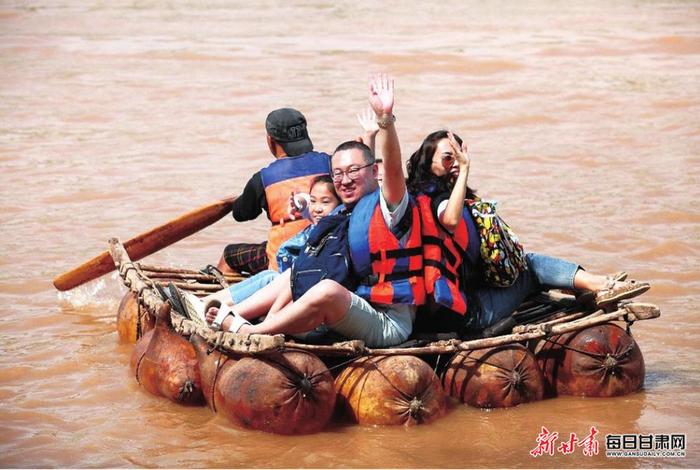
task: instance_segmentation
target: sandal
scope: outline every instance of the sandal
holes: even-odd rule
[[[206,275],[210,275],[215,277],[216,279],[222,286],[227,287],[230,285],[226,280],[224,275],[221,270],[217,267],[210,264],[199,270],[199,272]]]
[[[170,296],[168,292],[166,290],[161,284],[155,283],[155,287],[160,297],[164,302],[170,300]],[[172,307],[172,303],[171,301],[171,305]]]
[[[622,300],[632,298],[640,295],[649,290],[650,284],[646,282],[638,282],[634,280],[628,281],[617,281],[613,278],[608,278],[607,282],[605,287],[596,293],[595,302],[596,307],[601,308],[611,304],[616,303]]]
[[[164,289],[163,291],[168,298],[174,310],[181,315],[187,317],[187,312],[185,308],[178,288],[171,282],[168,285],[167,291]]]
[[[244,325],[250,325],[251,323],[239,316],[233,312],[232,307],[228,305],[220,305],[219,310],[214,320],[211,325],[211,329],[216,330],[220,330],[221,326],[224,321],[229,315],[233,317],[233,320],[227,331],[237,333],[240,328]],[[216,305],[210,304],[209,306],[212,307]]]
[[[232,313],[231,309],[228,305],[219,303],[218,307],[218,311],[216,316],[212,322],[210,328],[216,331],[221,330],[221,325],[226,317]],[[217,307],[213,302],[209,307]],[[205,310],[207,311],[210,309],[208,308]]]
[[[174,310],[183,316],[199,324],[206,324],[204,315],[205,311],[202,311],[202,306],[203,302],[193,294],[183,291],[178,288],[171,282],[165,292],[169,299],[172,305]]]
[[[251,323],[239,316],[232,312],[229,314],[233,316],[233,321],[229,327],[228,330],[229,332],[238,333],[238,332],[243,325],[251,325]]]

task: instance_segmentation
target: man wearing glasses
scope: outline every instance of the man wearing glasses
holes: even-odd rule
[[[384,180],[380,190],[377,180],[378,169],[371,150],[364,144],[354,141],[345,142],[338,147],[331,157],[332,176],[335,188],[344,205],[339,208],[349,214],[350,219],[348,236],[354,273],[361,284],[353,293],[333,280],[323,279],[312,287],[299,299],[268,315],[262,323],[252,325],[246,321],[268,312],[289,285],[289,270],[251,298],[233,307],[234,312],[222,320],[221,328],[234,332],[270,334],[283,333],[293,334],[306,332],[322,325],[348,338],[363,340],[368,347],[390,347],[404,342],[410,336],[417,306],[425,302],[419,210],[409,198],[403,173],[399,142],[394,125],[393,106],[394,98],[393,83],[385,74],[374,78],[370,84],[370,104],[378,117],[377,122],[383,134]]]

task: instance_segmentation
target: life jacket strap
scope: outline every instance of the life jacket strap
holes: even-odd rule
[[[456,275],[445,267],[445,265],[437,261],[429,259],[424,259],[424,266],[429,266],[438,269],[443,276],[449,281],[457,285],[458,280]]]
[[[431,245],[442,246],[443,240],[439,237],[427,235],[423,235],[422,237],[422,241],[424,245]]]
[[[445,247],[445,241],[437,237],[426,235],[422,236],[422,241],[424,245],[433,245],[437,246],[441,248],[444,255],[447,259],[449,263],[454,265],[456,263],[457,259],[450,249]],[[457,243],[453,241],[452,246],[457,252],[460,258],[463,259],[466,255],[466,251]]]
[[[409,271],[400,272],[385,274],[380,280],[380,276],[376,274],[372,274],[365,277],[360,283],[366,286],[372,286],[377,284],[381,282],[390,282],[407,279],[414,277],[422,277],[424,271],[420,270],[411,270]]]
[[[392,259],[415,256],[422,255],[423,251],[421,245],[416,247],[408,248],[403,248],[391,250],[381,250],[377,252],[370,253],[370,261],[377,261],[385,259]]]

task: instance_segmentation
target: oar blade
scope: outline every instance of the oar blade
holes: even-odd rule
[[[230,212],[235,196],[190,211],[160,226],[143,233],[125,242],[124,246],[131,259],[135,261],[154,253],[218,221]],[[109,252],[105,251],[96,257],[81,265],[55,278],[53,284],[57,290],[64,291],[72,289],[110,272],[116,268]]]

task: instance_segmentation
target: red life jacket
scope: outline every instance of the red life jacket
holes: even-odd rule
[[[460,286],[460,270],[469,241],[469,233],[464,217],[468,217],[469,213],[464,213],[454,232],[450,233],[445,230],[436,219],[433,213],[430,196],[422,193],[415,197],[420,210],[422,234],[424,265],[424,276],[426,292],[435,302],[461,315],[465,315],[467,311],[467,298]]]
[[[263,184],[268,208],[268,215],[273,224],[269,231],[266,251],[269,262],[269,269],[278,270],[276,254],[281,244],[308,226],[311,222],[304,218],[297,220],[290,220],[288,212],[290,193],[309,193],[311,181],[318,176],[330,173],[330,158],[326,153],[308,152],[299,156],[279,158],[260,171]]]
[[[361,283],[355,293],[372,303],[381,305],[402,304],[421,305],[425,303],[425,284],[423,280],[423,252],[421,240],[421,220],[417,206],[411,200],[405,217],[410,217],[410,224],[407,232],[408,236],[404,246],[400,242],[400,238],[388,228],[381,211],[379,190],[362,198],[353,209],[350,218],[348,237],[353,268]]]

